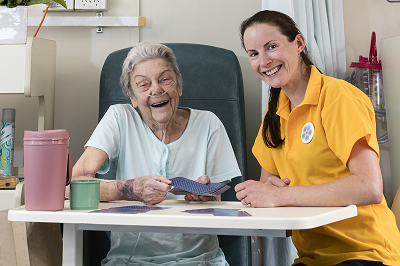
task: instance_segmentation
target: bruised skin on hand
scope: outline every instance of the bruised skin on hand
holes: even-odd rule
[[[170,188],[169,184],[163,183],[166,181],[171,182],[164,177],[164,181],[159,177],[155,175],[150,176],[146,176],[124,181],[117,181],[117,188],[120,198],[124,200],[131,200],[140,201],[148,205],[152,205],[160,203],[166,199],[167,193]]]
[[[132,185],[134,181],[133,179],[129,179],[131,180],[121,181],[117,181],[116,184],[118,192],[119,195],[121,199],[126,200],[135,201],[139,201],[144,202],[143,199],[142,199],[133,193]]]

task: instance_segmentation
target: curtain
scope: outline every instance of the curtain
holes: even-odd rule
[[[323,74],[334,77],[344,79],[346,74],[346,63],[343,13],[343,7],[342,0],[262,0],[262,10],[275,10],[289,15],[296,23],[305,39],[310,58]],[[252,237],[253,251],[253,266],[257,266],[261,265],[268,266],[281,266],[291,265],[297,256],[297,252],[290,238],[276,238],[270,237],[258,238]],[[262,117],[264,117],[266,107],[269,97],[269,85],[262,81]]]

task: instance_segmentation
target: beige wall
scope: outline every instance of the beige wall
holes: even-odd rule
[[[238,29],[240,22],[261,9],[261,0],[191,0],[168,0],[162,1],[146,0],[109,0],[109,11],[104,12],[104,16],[136,16],[140,15],[146,17],[146,26],[142,28],[104,28],[102,34],[97,34],[95,27],[42,27],[36,37],[54,40],[57,42],[56,84],[55,99],[55,128],[63,128],[69,132],[71,141],[70,147],[74,163],[83,151],[83,147],[97,124],[98,114],[98,101],[99,79],[102,65],[106,57],[110,52],[123,48],[132,46],[140,41],[201,43],[224,48],[234,51],[238,57],[242,68],[245,88],[245,99],[250,178],[259,178],[260,169],[250,150],[261,120],[261,84],[256,76],[252,71],[246,56],[240,45]],[[0,108],[12,107],[17,108],[16,129],[15,166],[22,166],[23,148],[23,130],[37,130],[37,99],[26,99],[22,96],[2,96],[0,98]],[[49,12],[47,16],[94,16],[95,12]],[[29,16],[43,16],[41,6],[34,6],[29,8]],[[36,27],[28,27],[28,36],[33,36]]]
[[[357,63],[359,55],[362,55],[368,58],[372,31],[376,33],[378,56],[380,55],[380,40],[388,37],[400,36],[400,2],[395,2],[391,3],[386,0],[343,0],[345,33],[347,70],[348,74],[355,69],[349,67],[352,61]],[[380,145],[381,159],[381,167],[384,180],[384,193],[390,206],[393,199],[391,179],[389,155],[389,143]],[[378,135],[382,134],[386,132],[386,123],[377,123]]]

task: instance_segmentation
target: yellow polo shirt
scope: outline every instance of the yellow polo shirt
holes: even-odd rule
[[[282,145],[277,148],[268,148],[264,143],[262,137],[262,125],[255,141],[252,151],[260,164],[265,170],[282,178],[289,178],[291,182],[290,186],[305,186],[324,183],[350,175],[350,171],[346,166],[353,146],[358,139],[365,137],[370,147],[379,155],[379,148],[376,137],[375,114],[370,100],[363,92],[345,81],[322,75],[315,67],[311,65],[311,74],[305,97],[302,103],[290,112],[288,99],[282,90],[279,97],[277,113],[280,117]],[[400,234],[393,214],[387,206],[385,197],[380,204],[357,207],[358,216],[313,229],[293,231],[292,239],[298,251],[299,258],[294,263],[303,263],[310,266],[333,265],[343,261],[352,259],[380,261],[387,265],[400,265]]]

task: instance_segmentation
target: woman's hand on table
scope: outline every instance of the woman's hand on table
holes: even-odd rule
[[[185,200],[188,201],[219,201],[221,200],[221,196],[209,196],[199,195],[191,193],[187,193],[185,196]],[[197,179],[195,181],[202,184],[207,184],[211,183],[210,178],[206,175],[202,175],[204,176],[201,176]]]
[[[168,190],[171,189],[171,181],[164,176],[154,175],[150,175],[148,176],[144,176],[129,180],[123,181],[117,181],[117,187],[122,199],[129,200],[135,200],[143,202],[147,205],[152,205],[157,204],[165,200],[167,195]]]
[[[279,189],[289,186],[290,182],[289,178],[281,179],[276,176],[272,175],[261,181],[248,180],[235,186],[235,191],[237,192],[236,197],[241,201],[243,205],[249,205],[252,207],[275,207],[280,205],[277,202],[279,198]]]

